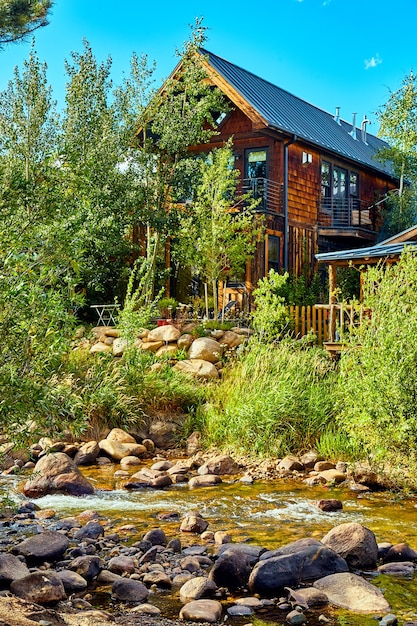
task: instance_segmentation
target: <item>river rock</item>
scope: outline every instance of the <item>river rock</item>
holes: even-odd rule
[[[28,564],[34,565],[46,562],[54,562],[60,559],[67,549],[69,545],[69,541],[67,537],[60,532],[52,531],[46,531],[32,536],[15,546],[14,551],[18,554],[24,556]]]
[[[125,444],[129,443],[133,444],[137,443],[136,439],[126,431],[120,428],[113,428],[107,435],[106,439],[110,441]]]
[[[189,532],[201,534],[203,532],[207,529],[208,525],[207,521],[203,519],[199,513],[190,512],[185,518],[182,522],[180,528],[180,532]]]
[[[333,528],[323,538],[321,542],[336,552],[345,559],[351,569],[371,569],[376,567],[378,555],[378,548],[374,533],[357,522],[341,524]]]
[[[315,501],[315,506],[316,506],[321,510],[325,512],[332,512],[340,510],[344,507],[341,501],[336,499],[323,499],[316,502]]]
[[[223,353],[223,348],[219,342],[209,337],[199,337],[191,345],[188,352],[188,359],[199,359],[210,362],[214,364],[220,360]]]
[[[262,554],[266,552],[266,549],[262,547],[250,544],[242,543],[230,543],[226,544],[219,545],[218,552],[221,556],[225,551],[232,552],[243,552],[246,556],[248,562],[250,566],[253,566],[259,559]]]
[[[161,341],[165,343],[169,343],[176,342],[179,338],[181,334],[177,328],[171,324],[168,324],[163,326],[157,327],[153,329],[148,333],[147,340],[150,341]]]
[[[112,346],[110,345],[106,345],[106,343],[100,341],[92,345],[90,349],[90,353],[95,354],[93,353],[112,352]]]
[[[104,529],[101,524],[95,521],[90,521],[75,532],[74,539],[78,541],[82,541],[86,539],[97,539],[104,535]]]
[[[198,470],[198,474],[203,475],[211,474],[216,475],[230,475],[237,474],[240,470],[238,463],[234,461],[234,459],[228,455],[217,455],[209,460],[201,466]]]
[[[189,481],[189,487],[192,488],[212,486],[222,483],[220,476],[212,474],[206,474],[204,475],[193,476]]]
[[[222,607],[221,603],[215,600],[201,599],[190,602],[183,607],[182,608],[179,614],[180,619],[191,620],[191,621],[212,623],[216,622],[220,619],[222,612]]]
[[[143,583],[148,586],[155,585],[159,588],[164,589],[170,589],[172,586],[172,582],[169,576],[165,572],[161,571],[151,571],[144,575],[143,579]]]
[[[311,587],[306,587],[295,590],[287,588],[289,595],[289,599],[293,605],[295,604],[302,607],[304,609],[309,609],[328,604],[328,599],[327,595],[318,589]]]
[[[184,333],[178,338],[177,345],[179,349],[183,348],[187,350],[191,345],[193,343],[194,339],[192,335],[188,333]]]
[[[237,347],[244,342],[244,337],[233,331],[229,330],[230,331],[225,331],[221,337],[219,342],[222,346],[226,346],[227,349],[232,349]]]
[[[202,576],[197,576],[199,577],[192,578],[183,584],[180,589],[180,600],[185,603],[190,601],[212,596],[217,591],[217,586],[214,581]]]
[[[192,359],[186,359],[178,362],[174,365],[174,369],[181,372],[203,380],[216,380],[220,377],[218,371],[212,362],[199,358],[194,358]]]
[[[388,612],[390,608],[388,603],[380,590],[362,578],[352,573],[339,573],[324,577],[314,582],[314,587],[325,593],[332,604],[359,613],[383,613]]]
[[[318,474],[319,477],[323,479],[328,483],[339,483],[344,481],[347,477],[346,473],[340,471],[336,469],[330,469],[322,471]]]
[[[164,345],[164,341],[146,341],[148,340],[144,341],[139,344],[134,344],[138,347],[143,351],[147,351],[155,353],[160,348]]]
[[[295,471],[303,471],[304,467],[298,458],[292,455],[288,455],[282,459],[279,463],[277,468],[278,470]]]
[[[161,610],[157,607],[151,604],[147,603],[142,603],[130,609],[129,613],[135,614],[139,614],[148,615],[156,617],[160,615],[161,614]]]
[[[69,564],[68,569],[75,572],[84,578],[89,582],[96,578],[100,572],[103,568],[103,564],[101,560],[98,556],[90,555],[84,555],[76,558]]]
[[[249,579],[250,572],[250,568],[246,554],[242,551],[238,551],[226,550],[219,556],[210,572],[209,578],[215,582],[218,587],[225,587],[232,591],[245,587]]]
[[[251,573],[249,580],[249,589],[254,593],[269,597],[274,596],[285,588],[297,586],[301,582],[317,579],[330,572],[348,572],[347,562],[335,552],[314,539],[302,539],[272,551],[263,553]],[[276,556],[268,556],[272,553]]]
[[[91,465],[95,463],[98,456],[100,452],[100,449],[97,441],[90,441],[81,445],[75,455],[74,459],[74,463],[78,466]]]
[[[402,577],[412,577],[415,570],[413,562],[409,561],[403,561],[401,562],[396,562],[386,563],[378,567],[378,573]]]
[[[36,464],[32,475],[23,487],[23,491],[26,496],[30,498],[34,498],[41,497],[48,494],[60,493],[64,493],[75,496],[88,495],[93,493],[94,489],[90,482],[85,478],[76,465],[66,454],[62,453],[46,454],[38,460]]]
[[[88,584],[85,578],[84,578],[75,572],[67,569],[64,569],[57,572],[57,573],[63,584],[66,593],[74,593],[82,591],[86,589]]]
[[[121,578],[113,582],[111,596],[113,600],[125,602],[134,602],[139,603],[144,601],[148,597],[149,593],[145,585],[139,581],[131,579]]]
[[[107,568],[109,571],[115,573],[119,575],[131,575],[135,570],[135,562],[133,558],[125,555],[112,557],[108,563]]]
[[[391,546],[387,552],[384,557],[384,563],[399,561],[417,561],[417,552],[406,543],[402,543]]]
[[[166,546],[167,544],[167,538],[164,531],[160,528],[153,528],[144,535],[143,540],[148,541],[153,545],[157,545]]]
[[[140,457],[144,455],[147,451],[143,445],[136,443],[121,443],[107,438],[100,441],[99,444],[100,449],[110,456],[114,461],[118,462],[123,458],[127,456],[133,456]]]
[[[140,466],[143,462],[139,457],[131,455],[128,455],[120,460],[120,465],[121,469],[125,469],[133,467]]]
[[[0,554],[0,588],[8,585],[13,581],[27,576],[30,572],[25,563],[23,562],[15,555],[5,553],[7,554]]]
[[[60,577],[54,572],[37,571],[17,580],[13,581],[10,586],[11,592],[18,597],[28,601],[40,604],[47,604],[60,601],[66,599],[66,595],[63,583]]]

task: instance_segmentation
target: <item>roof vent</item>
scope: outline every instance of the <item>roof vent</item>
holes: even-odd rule
[[[366,145],[367,143],[367,133],[366,126],[367,124],[371,124],[371,122],[368,118],[367,120],[366,114],[365,114],[361,124],[361,128],[362,140]]]
[[[350,133],[349,134],[354,138],[352,139],[357,140],[357,134],[356,121],[356,117],[357,113],[353,113],[352,116],[353,116],[352,123],[352,129]]]
[[[334,118],[336,122],[340,125],[341,124],[340,119],[340,107],[336,107],[336,112]]]

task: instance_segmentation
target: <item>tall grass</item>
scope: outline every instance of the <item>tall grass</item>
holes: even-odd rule
[[[264,345],[254,341],[234,367],[228,372],[219,386],[211,393],[211,397],[202,414],[204,436],[208,444],[230,449],[236,452],[260,456],[279,456],[292,451],[298,451],[312,447],[333,419],[333,392],[337,377],[335,365],[320,348],[301,349],[295,341],[286,341],[276,345]]]

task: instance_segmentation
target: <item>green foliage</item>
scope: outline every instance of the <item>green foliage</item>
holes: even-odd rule
[[[216,445],[245,454],[279,456],[291,451],[305,450],[313,446],[332,419],[333,409],[333,393],[336,377],[334,365],[326,354],[319,348],[299,349],[297,342],[284,341],[275,346],[253,342],[240,358],[232,369],[228,370],[223,380],[213,393],[200,418],[204,420],[203,432],[208,445]]]
[[[159,312],[162,316],[167,317],[172,316],[175,312],[178,304],[175,298],[161,298],[157,304]]]
[[[365,311],[370,311],[350,337],[350,349],[343,353],[340,361],[339,402],[339,420],[350,436],[355,445],[362,446],[363,452],[376,459],[406,456],[415,448],[417,441],[417,416],[416,409],[417,387],[417,344],[415,340],[417,333],[417,257],[415,253],[405,250],[398,264],[371,268],[365,273],[363,286]]]
[[[287,273],[281,275],[271,269],[266,277],[259,280],[258,285],[253,292],[255,308],[252,318],[252,325],[256,333],[259,340],[265,342],[270,342],[283,337],[285,333],[289,331],[289,316],[286,309],[284,296],[280,295],[288,277]]]
[[[415,225],[417,220],[417,200],[415,186],[405,187],[401,195],[390,195],[385,203],[386,207],[383,214],[384,221],[382,230],[380,236],[381,240],[385,239]]]
[[[21,40],[39,28],[48,25],[48,14],[53,4],[51,0],[0,0],[0,49],[7,44]]]
[[[325,292],[325,286],[322,284],[320,274],[316,273],[310,278],[304,273],[297,277],[294,274],[290,273],[285,281],[277,292],[283,297],[287,305],[304,306],[313,305],[323,301]]]

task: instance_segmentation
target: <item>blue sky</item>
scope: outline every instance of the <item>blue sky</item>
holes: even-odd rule
[[[37,32],[35,45],[39,58],[48,64],[48,79],[61,108],[64,103],[66,77],[63,60],[69,59],[71,51],[82,51],[82,38],[88,39],[98,60],[103,61],[110,55],[113,61],[112,78],[116,85],[128,71],[132,53],[146,53],[150,60],[156,60],[158,82],[168,75],[176,63],[175,51],[189,37],[190,27],[196,17],[204,17],[204,23],[209,29],[206,47],[216,54],[243,67],[321,108],[332,113],[340,105],[342,118],[350,122],[355,111],[359,124],[365,114],[373,121],[369,131],[376,134],[378,128],[375,111],[386,102],[390,90],[396,90],[410,70],[417,71],[417,50],[415,30],[417,21],[417,0],[277,0],[222,2],[191,0],[142,2],[134,0],[56,0],[49,25]],[[0,90],[5,89],[16,65],[21,66],[31,46],[28,42],[9,46],[0,53]]]

